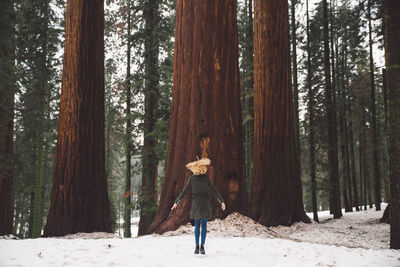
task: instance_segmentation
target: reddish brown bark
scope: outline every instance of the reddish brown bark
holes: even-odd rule
[[[13,1],[1,1],[0,6],[0,34],[2,37],[0,41],[0,96],[1,94],[0,103],[0,235],[12,234],[13,218],[12,187],[13,181],[12,162],[13,140],[14,99],[15,86],[14,75],[14,52],[15,48],[14,35],[14,30]]]
[[[255,28],[254,43],[255,94],[254,99],[254,150],[251,204],[253,218],[264,225],[270,226],[279,225],[289,225],[297,221],[311,222],[304,212],[302,197],[300,174],[297,165],[298,158],[295,146],[295,136],[293,119],[293,98],[291,89],[289,43],[288,6],[287,1],[273,0],[269,1],[255,0],[255,15],[254,24]]]
[[[149,228],[149,232],[161,233],[172,230],[189,221],[190,196],[184,199],[173,214],[169,214],[173,202],[184,187],[188,177],[191,173],[185,168],[185,164],[196,159],[196,156],[208,156],[211,160],[210,177],[226,202],[227,210],[223,213],[217,201],[212,197],[213,217],[223,218],[232,211],[246,212],[248,203],[246,187],[239,84],[238,55],[236,13],[236,1],[226,0],[178,0],[176,7],[176,23],[173,100],[171,115],[168,158],[159,207],[155,218]]]
[[[105,170],[104,118],[104,4],[102,0],[89,1],[79,0],[67,0],[66,29],[62,86],[56,155],[55,170],[51,195],[51,203],[46,225],[44,231],[45,236],[58,236],[76,232],[111,231],[109,215],[109,206]]]
[[[392,0],[384,0],[385,10],[385,50],[387,73],[388,99],[388,136],[389,144],[390,166],[390,198],[390,249],[400,249],[400,49],[400,8],[398,1]]]

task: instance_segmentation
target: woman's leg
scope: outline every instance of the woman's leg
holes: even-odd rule
[[[206,243],[205,242],[207,231],[207,223],[208,219],[206,218],[205,218],[201,220],[201,244],[202,246]]]
[[[200,219],[194,219],[195,225],[195,239],[196,245],[199,245],[200,228]]]

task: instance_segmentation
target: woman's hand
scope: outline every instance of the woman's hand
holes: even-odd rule
[[[171,209],[172,212],[177,206],[177,204],[175,202]]]
[[[221,209],[224,211],[226,208],[224,201],[222,204],[221,202]]]

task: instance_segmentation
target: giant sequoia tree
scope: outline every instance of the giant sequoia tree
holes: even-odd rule
[[[385,6],[385,43],[386,55],[387,75],[388,97],[388,108],[389,118],[388,122],[389,132],[388,136],[389,142],[390,168],[390,207],[391,227],[390,248],[395,249],[400,249],[400,66],[400,53],[399,49],[400,45],[400,6],[396,0],[387,0],[384,2]]]
[[[55,167],[51,196],[51,205],[44,232],[45,236],[58,236],[70,233],[81,232],[103,231],[110,232],[109,206],[105,170],[104,121],[104,2],[100,0],[91,1],[77,0],[68,0],[67,7],[63,73]]]
[[[169,214],[173,202],[183,188],[190,173],[185,167],[186,162],[195,160],[197,156],[210,158],[212,162],[210,170],[210,177],[227,204],[227,210],[222,213],[216,200],[212,200],[213,210],[213,217],[222,218],[232,211],[246,212],[247,206],[247,192],[246,188],[240,98],[238,60],[236,12],[236,1],[226,0],[206,0],[200,1],[178,0],[176,4],[176,19],[174,73],[173,101],[171,115],[168,157],[165,176],[163,183],[159,207],[156,215],[147,232],[155,232],[160,233],[174,229],[189,221],[190,198],[186,197],[181,203],[173,214]]]
[[[252,217],[259,222],[266,226],[289,225],[297,221],[310,221],[306,215],[303,207],[300,174],[297,163],[299,159],[296,153],[293,108],[293,98],[291,84],[290,63],[288,5],[288,1],[274,0],[269,1],[255,0],[254,37],[254,83],[255,88],[254,99],[254,149],[252,191],[251,201],[252,205]]]
[[[0,101],[0,235],[12,234],[13,216],[12,189],[13,180],[12,167],[13,135],[14,101],[15,84],[14,75],[14,62],[15,58],[14,27],[15,20],[13,6],[13,1],[1,1],[0,6],[0,36],[3,36],[0,40],[0,92],[1,96]]]

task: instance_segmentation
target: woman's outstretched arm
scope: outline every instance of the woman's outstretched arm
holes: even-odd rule
[[[192,176],[191,175],[188,179],[188,180],[183,190],[174,202],[174,204],[171,209],[171,210],[175,209],[178,203],[183,199],[187,192],[188,192],[191,181]]]
[[[217,190],[215,186],[211,181],[209,177],[208,178],[209,188],[210,186],[212,190],[214,195],[217,199],[221,205],[222,210],[225,210],[225,204],[223,199],[219,192]]]

